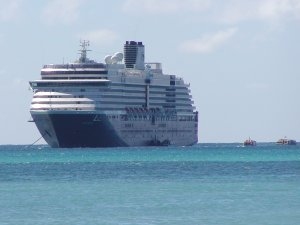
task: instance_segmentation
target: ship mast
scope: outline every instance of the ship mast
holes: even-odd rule
[[[92,51],[87,49],[87,48],[89,45],[89,41],[85,40],[81,41],[80,39],[80,43],[81,49],[78,51],[80,52],[79,55],[80,53],[79,63],[84,63],[88,61],[87,55],[87,51]]]

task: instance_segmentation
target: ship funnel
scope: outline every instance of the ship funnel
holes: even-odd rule
[[[144,62],[144,45],[140,42],[130,41],[126,41],[126,42],[124,45],[124,55],[125,67],[131,69],[136,69],[143,70],[145,69]]]

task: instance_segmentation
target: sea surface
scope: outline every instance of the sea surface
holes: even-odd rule
[[[0,225],[86,225],[101,224],[106,225],[124,224],[128,225],[153,224],[191,225],[195,224],[204,225],[296,225],[300,224],[300,143],[296,146],[279,146],[274,143],[260,143],[255,147],[243,147],[236,143],[233,144],[200,144],[190,147],[160,147],[77,149],[53,149],[45,145],[30,146],[12,145],[0,145]]]

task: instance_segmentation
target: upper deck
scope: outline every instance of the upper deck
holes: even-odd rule
[[[96,80],[109,80],[113,83],[120,83],[123,85],[137,84],[141,85],[162,86],[178,86],[186,86],[186,85],[181,78],[174,75],[163,74],[162,68],[162,64],[158,62],[145,62],[144,57],[144,45],[140,42],[127,42],[124,46],[124,54],[119,52],[114,54],[105,56],[104,62],[97,62],[88,58],[87,54],[89,43],[84,40],[81,44],[80,57],[74,63],[54,64],[45,64],[41,70],[41,79],[33,81],[39,84],[39,80],[56,81],[50,85],[57,84],[58,87],[60,81],[66,85],[67,85],[66,80],[90,80],[96,82]],[[41,87],[45,87],[45,83],[41,83]],[[34,86],[30,85],[33,89]]]

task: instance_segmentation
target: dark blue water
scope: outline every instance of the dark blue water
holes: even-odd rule
[[[191,147],[143,148],[76,149],[53,149],[46,146],[0,146],[0,224],[44,224],[161,224],[248,225],[252,224],[273,225],[293,225],[300,224],[300,145],[294,146],[278,146],[271,143],[267,143],[252,147],[243,148],[237,144],[202,144]]]

